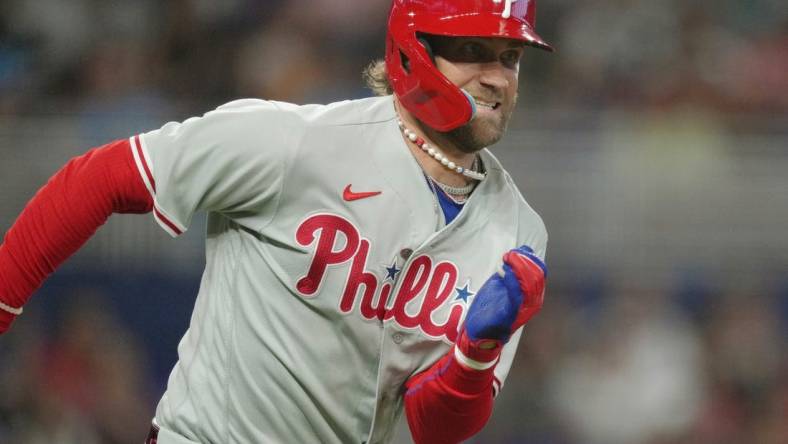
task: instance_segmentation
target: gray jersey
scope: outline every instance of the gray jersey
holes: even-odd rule
[[[198,209],[208,211],[206,265],[190,326],[178,348],[179,358],[156,412],[160,443],[387,443],[403,409],[403,384],[409,377],[430,367],[451,348],[475,292],[496,269],[504,252],[525,243],[544,258],[547,238],[542,220],[525,202],[509,176],[486,149],[480,155],[488,173],[452,224],[446,225],[437,200],[399,131],[392,96],[329,104],[301,106],[260,100],[238,100],[200,117],[131,138],[131,144],[139,170],[155,201],[154,215],[161,226],[175,236],[186,230]],[[495,373],[496,391],[506,379],[520,335],[519,330],[505,347]]]

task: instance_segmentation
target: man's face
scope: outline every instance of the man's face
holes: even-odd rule
[[[453,139],[463,151],[474,152],[497,142],[502,138],[517,101],[519,64],[525,45],[517,40],[499,38],[455,37],[430,36],[429,40],[434,53],[436,66],[450,81],[474,97],[476,104],[476,114],[469,124],[444,134]]]

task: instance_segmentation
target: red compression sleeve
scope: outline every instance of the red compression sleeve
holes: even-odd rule
[[[458,362],[453,349],[428,370],[406,381],[406,392],[404,396],[406,415],[411,434],[416,444],[456,444],[471,437],[482,429],[491,415],[493,406],[493,385],[495,364],[484,370],[475,370]],[[463,331],[457,346],[466,357],[478,363],[496,363],[501,351],[501,344],[491,350],[480,350],[477,343],[471,343]]]
[[[0,247],[0,303],[4,304],[6,309],[0,306],[0,333],[6,331],[15,317],[8,309],[20,309],[30,296],[55,269],[86,242],[113,212],[122,213],[149,213],[153,206],[153,200],[144,184],[135,164],[128,140],[122,140],[94,149],[79,157],[73,159],[55,175],[36,194],[7,233],[4,242]]]

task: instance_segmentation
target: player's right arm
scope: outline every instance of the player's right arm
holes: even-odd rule
[[[0,334],[7,330],[31,295],[58,266],[81,247],[106,220],[113,213],[145,213],[151,211],[154,203],[136,168],[129,141],[125,140],[112,143],[92,150],[81,156],[74,158],[52,177],[35,195],[6,234],[3,242],[0,246]]]
[[[255,231],[268,223],[274,213],[287,158],[297,141],[299,120],[291,112],[283,112],[275,103],[255,100],[233,102],[198,118],[191,118],[181,123],[171,122],[157,130],[98,148],[72,160],[49,180],[28,204],[7,234],[0,248],[0,333],[7,330],[30,296],[59,265],[81,247],[113,213],[141,213],[152,212],[163,229],[174,236],[186,231],[194,214],[201,210],[221,212]]]

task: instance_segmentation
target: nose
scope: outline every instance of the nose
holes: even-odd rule
[[[496,90],[506,90],[509,86],[511,81],[508,69],[501,64],[502,63],[489,63],[482,66],[479,78],[480,83],[484,86]]]

